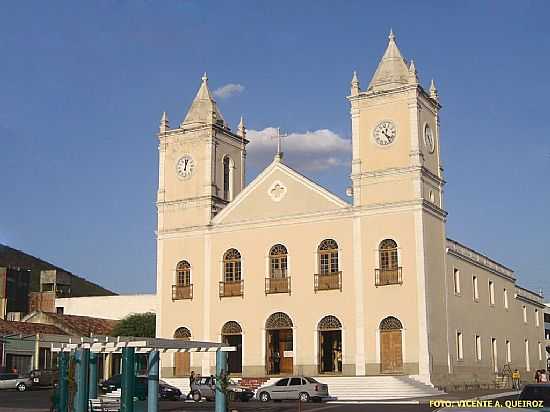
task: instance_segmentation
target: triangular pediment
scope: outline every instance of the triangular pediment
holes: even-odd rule
[[[213,219],[213,224],[222,224],[269,219],[302,215],[341,209],[351,207],[346,202],[282,163],[278,161],[274,161],[252,182],[223,210]]]

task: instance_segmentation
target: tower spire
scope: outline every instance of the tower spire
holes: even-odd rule
[[[224,119],[220,112],[214,99],[213,98],[208,86],[208,77],[206,71],[201,78],[201,84],[197,93],[180,127],[190,127],[208,124],[215,124],[219,126],[226,127]]]
[[[396,43],[396,37],[392,29],[390,29],[388,44],[385,52],[372,78],[367,90],[382,91],[389,90],[409,84],[409,69]]]

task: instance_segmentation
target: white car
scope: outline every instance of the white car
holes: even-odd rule
[[[32,384],[32,379],[29,377],[19,377],[19,375],[15,373],[0,373],[0,389],[16,389],[21,392],[23,392],[31,388]]]

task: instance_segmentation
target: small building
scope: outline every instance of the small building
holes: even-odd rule
[[[152,312],[157,314],[157,298],[156,294],[136,294],[134,295],[96,296],[84,297],[62,297],[55,300],[56,311],[63,314],[98,317],[108,319],[120,320],[131,314]]]

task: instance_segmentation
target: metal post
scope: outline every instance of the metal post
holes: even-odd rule
[[[132,347],[126,347],[122,349],[122,374],[121,397],[121,407],[120,412],[134,412],[134,404],[133,400],[134,396],[134,389],[135,373],[134,369],[135,349]]]
[[[226,397],[222,387],[222,381],[226,375],[227,371],[227,353],[222,351],[216,351],[216,375],[215,398],[215,412],[227,412]]]
[[[88,396],[89,392],[88,385],[88,375],[89,357],[90,353],[89,349],[78,349],[76,352],[76,373],[77,390],[75,398],[75,412],[86,412],[88,409]]]
[[[147,366],[148,374],[148,412],[158,412],[159,369],[159,350],[152,350],[148,356],[148,368]]]
[[[58,412],[67,412],[68,406],[68,374],[69,352],[60,352],[58,358],[59,381],[57,391],[58,389]]]
[[[97,399],[98,379],[98,354],[94,352],[90,352],[89,363],[89,399]]]

